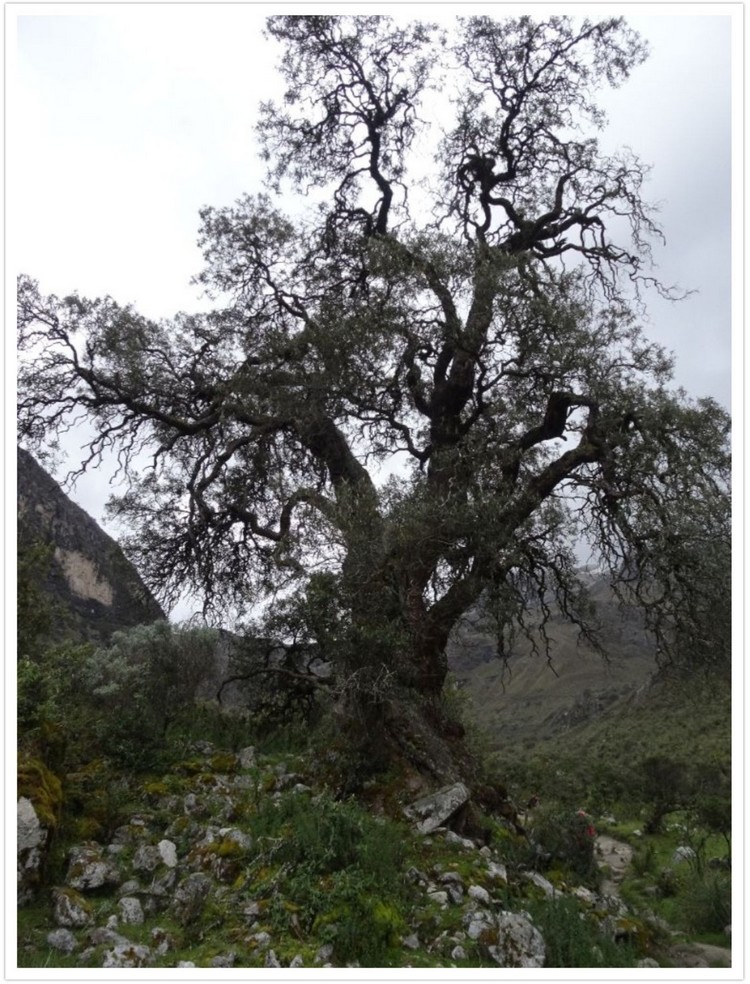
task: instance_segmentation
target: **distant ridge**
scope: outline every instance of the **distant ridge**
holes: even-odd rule
[[[28,452],[19,447],[17,451],[17,497],[19,541],[23,544],[44,543],[54,548],[43,588],[56,604],[57,615],[50,634],[55,642],[68,639],[78,641],[107,642],[113,632],[167,618],[162,609],[120,547],[83,509],[70,500],[57,483]]]

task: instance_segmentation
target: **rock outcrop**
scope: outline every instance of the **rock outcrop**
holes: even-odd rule
[[[56,616],[50,633],[54,641],[69,639],[79,641],[106,642],[113,632],[165,618],[163,611],[119,546],[83,509],[71,501],[55,481],[26,450],[17,448],[18,532],[20,541],[31,544],[42,542],[54,548],[43,586],[44,592],[54,601]]]

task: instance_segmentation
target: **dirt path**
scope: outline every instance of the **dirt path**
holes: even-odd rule
[[[607,835],[599,835],[596,840],[595,847],[595,853],[599,867],[607,866],[611,872],[601,885],[601,891],[603,895],[619,896],[619,886],[632,860],[633,854],[633,848],[628,844],[617,840]]]
[[[598,865],[609,869],[607,876],[602,882],[600,890],[603,895],[619,897],[619,887],[632,860],[634,851],[630,845],[606,835],[599,835],[595,844],[595,853]],[[731,949],[706,944],[687,942],[680,942],[672,945],[667,952],[671,963],[676,967],[692,968],[731,967]]]

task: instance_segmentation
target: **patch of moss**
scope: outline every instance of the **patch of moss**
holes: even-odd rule
[[[62,810],[63,800],[62,784],[59,778],[47,768],[39,758],[24,757],[19,760],[17,778],[17,789],[18,797],[25,797],[30,800],[42,825],[53,831],[58,827]]]

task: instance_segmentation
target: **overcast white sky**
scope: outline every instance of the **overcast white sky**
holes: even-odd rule
[[[257,159],[253,131],[258,102],[281,91],[273,72],[278,52],[260,34],[264,16],[279,9],[255,5],[184,4],[56,5],[7,5],[7,237],[10,278],[22,270],[39,281],[42,292],[104,294],[135,304],[148,317],[165,317],[201,304],[188,279],[202,266],[196,242],[199,209],[203,204],[222,205],[261,186],[264,171]],[[668,245],[656,251],[659,278],[699,292],[678,306],[651,298],[651,335],[677,354],[677,381],[694,395],[712,395],[729,407],[731,364],[731,47],[739,58],[741,40],[731,28],[741,5],[673,6],[626,4],[584,7],[587,17],[623,15],[651,42],[652,56],[620,91],[601,93],[610,118],[604,146],[630,145],[653,169],[646,197],[662,203],[661,219]],[[96,477],[79,483],[72,496],[100,521],[107,485]],[[415,16],[446,17],[472,12],[471,4],[414,7]],[[527,4],[520,7],[482,5],[481,12],[545,14],[550,8]],[[564,5],[555,12],[577,13],[575,6]],[[382,3],[373,9],[388,13],[396,8]]]

